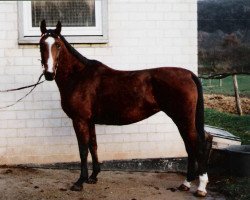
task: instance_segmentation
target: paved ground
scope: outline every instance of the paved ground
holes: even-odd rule
[[[82,192],[74,192],[69,190],[72,183],[79,175],[79,170],[64,170],[44,169],[22,168],[0,168],[0,200],[45,200],[49,199],[72,200],[97,200],[101,199],[112,200],[173,200],[189,199],[187,200],[199,199],[193,196],[195,189],[193,186],[189,192],[185,192],[177,191],[173,192],[168,188],[175,188],[183,181],[184,177],[183,175],[174,173],[156,173],[134,172],[104,171],[100,173],[98,183],[94,185],[85,184]],[[225,199],[222,195],[215,193],[209,191],[208,195],[205,199]]]

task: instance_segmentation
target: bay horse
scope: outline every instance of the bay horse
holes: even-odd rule
[[[204,108],[202,88],[201,84],[197,76],[190,71],[181,68],[167,67],[158,68],[135,71],[120,71],[112,69],[98,61],[88,59],[76,51],[65,39],[61,34],[61,29],[62,25],[59,21],[55,29],[51,29],[47,30],[45,19],[40,23],[41,36],[40,43],[41,61],[44,71],[45,79],[49,81],[55,80],[60,92],[62,108],[68,117],[72,119],[74,128],[78,142],[81,162],[81,171],[79,179],[72,185],[71,190],[76,191],[82,190],[84,182],[93,184],[97,182],[97,176],[100,171],[100,166],[98,161],[96,135],[95,130],[95,124],[118,125],[124,125],[137,122],[146,118],[160,111],[165,112],[173,121],[176,125],[183,139],[188,156],[188,165],[187,176],[185,180],[179,187],[180,190],[188,191],[193,180],[199,175],[200,183],[195,195],[200,196],[204,196],[207,194],[206,187],[208,181],[207,170],[208,153],[211,147],[210,142],[206,137],[204,130]],[[92,158],[93,170],[92,174],[88,177],[87,161],[88,151],[90,151]]]

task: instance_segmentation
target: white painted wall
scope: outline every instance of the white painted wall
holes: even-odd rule
[[[82,54],[89,58],[99,60],[111,67],[122,70],[127,69],[131,70],[164,66],[179,66],[197,72],[197,9],[196,0],[109,0],[108,4],[109,44],[77,45],[75,46]],[[71,122],[63,112],[60,105],[60,97],[55,82],[46,82],[36,88],[34,92],[24,100],[11,108],[0,110],[0,164],[45,163],[79,161],[77,142]],[[165,157],[176,157],[185,156],[185,149],[176,127],[171,120],[162,112],[148,119],[138,123],[126,126],[97,126],[98,149],[100,160],[121,159]],[[0,1],[0,90],[34,83],[37,79],[41,72],[39,49],[37,45],[18,45],[18,29],[17,2]],[[0,93],[0,106],[4,106],[16,100],[28,91],[27,90],[9,93]]]

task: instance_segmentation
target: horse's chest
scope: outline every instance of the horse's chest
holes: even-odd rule
[[[67,115],[71,118],[79,118],[77,117],[85,118],[89,118],[92,114],[92,101],[93,101],[90,96],[91,95],[79,93],[73,93],[66,97],[61,99],[61,102],[62,108]]]

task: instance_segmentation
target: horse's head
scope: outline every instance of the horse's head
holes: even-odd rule
[[[57,23],[56,28],[57,29],[51,30],[52,29],[47,30],[45,21],[44,19],[41,23],[40,27],[41,33],[40,46],[41,58],[41,62],[44,68],[44,73],[46,81],[47,80],[54,80],[56,73],[58,65],[58,60],[61,49],[61,47],[63,43],[60,38],[61,27],[61,23],[59,22]]]

